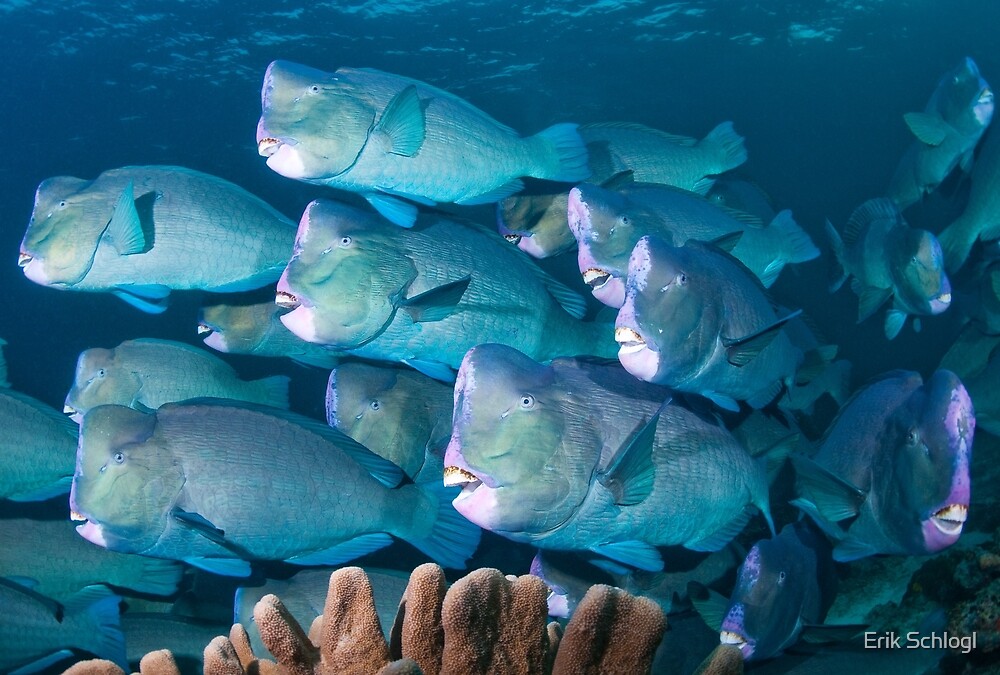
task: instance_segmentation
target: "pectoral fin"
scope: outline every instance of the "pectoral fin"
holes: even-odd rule
[[[425,114],[416,87],[409,85],[393,97],[386,107],[375,130],[385,135],[390,141],[390,153],[410,157],[418,152],[425,138]]]
[[[401,306],[410,316],[414,322],[434,322],[442,320],[450,316],[455,312],[471,281],[471,274],[459,279],[428,290],[401,302]]]
[[[171,516],[181,524],[213,542],[220,545],[227,546],[228,543],[225,538],[225,532],[216,526],[198,513],[189,512],[179,508],[174,508],[171,512]]]
[[[874,314],[892,295],[892,288],[883,288],[865,287],[859,289],[858,323],[862,322]]]
[[[727,350],[727,359],[730,364],[738,367],[742,367],[751,361],[765,348],[771,343],[785,323],[801,314],[801,309],[789,314],[757,332],[741,338],[722,338],[722,344]]]
[[[792,460],[801,486],[818,513],[826,520],[835,523],[856,516],[867,496],[865,492],[830,472],[807,457],[797,455],[793,455]]]
[[[621,506],[635,505],[647,498],[652,491],[655,475],[655,471],[652,456],[656,428],[663,408],[662,406],[642,426],[625,446],[619,450],[611,460],[608,467],[598,475],[598,481],[613,494],[615,503]],[[669,404],[669,399],[664,405]]]
[[[904,119],[907,125],[918,140],[927,145],[936,146],[942,143],[951,129],[948,125],[939,115],[918,112],[904,114]]]
[[[728,613],[729,605],[729,599],[697,582],[692,581],[687,583],[687,594],[695,610],[712,631],[720,631],[724,620]]]
[[[141,225],[140,218],[135,204],[133,182],[129,181],[119,197],[106,230],[106,234],[111,244],[120,255],[130,255],[145,252],[147,243]]]
[[[884,332],[887,339],[891,340],[898,336],[905,322],[908,315],[903,311],[896,309],[890,309],[886,315],[884,327]]]
[[[642,541],[632,540],[634,541],[616,542],[592,546],[590,550],[605,556],[613,560],[638,569],[654,572],[663,571],[663,561],[658,549]]]
[[[374,193],[364,193],[364,197],[378,213],[394,224],[402,227],[409,228],[413,227],[419,212],[414,205],[397,198],[382,194]]]

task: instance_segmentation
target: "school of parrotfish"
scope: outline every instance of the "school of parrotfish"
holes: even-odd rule
[[[0,605],[0,672],[32,672],[75,650],[126,664],[130,622],[117,614],[118,593],[171,598],[189,571],[246,578],[261,564],[337,566],[402,540],[445,568],[464,569],[486,531],[540,549],[531,570],[551,583],[551,613],[564,617],[575,605],[572,579],[547,562],[550,555],[570,556],[642,594],[641,574],[655,575],[684,548],[707,558],[660,599],[669,612],[684,595],[747,661],[774,658],[823,621],[833,597],[834,565],[874,555],[923,556],[956,543],[968,516],[974,432],[1000,434],[1000,252],[1000,137],[977,146],[993,115],[993,92],[969,57],[943,76],[924,110],[904,116],[914,136],[886,190],[860,205],[842,228],[826,223],[827,242],[817,242],[752,183],[724,175],[747,160],[742,137],[725,121],[699,140],[627,122],[561,123],[524,137],[457,96],[417,80],[361,67],[332,72],[275,60],[264,75],[256,148],[281,176],[360,194],[371,210],[324,197],[306,205],[298,226],[259,198],[223,179],[178,166],[112,167],[93,180],[62,176],[41,182],[17,261],[30,281],[61,290],[113,293],[141,311],[163,312],[173,291],[208,291],[196,332],[216,352],[281,357],[329,371],[325,423],[289,410],[288,376],[245,381],[228,363],[204,349],[151,336],[81,352],[63,414],[10,388],[0,357],[0,500],[64,502],[71,523],[0,519]],[[809,327],[809,307],[786,307],[768,291],[784,268],[816,260],[824,243],[836,261],[830,292],[850,280],[861,322],[885,309],[884,334],[891,341],[911,321],[956,309],[950,277],[965,266],[965,330],[934,374],[896,370],[852,389],[849,365]],[[937,234],[908,226],[904,212],[957,170],[968,173],[972,189],[963,215]],[[776,522],[771,485],[787,460],[794,471],[797,520]],[[798,424],[826,394],[840,410],[821,438],[806,439]],[[495,224],[462,218],[458,205],[496,204]],[[561,279],[538,261],[561,254],[575,258],[577,271]],[[273,287],[274,302],[250,304],[223,294]],[[730,597],[708,588],[742,560]],[[254,591],[240,591],[235,612],[244,616]],[[743,532],[749,553],[737,557],[729,547]],[[746,541],[744,528],[753,520],[763,539]]]

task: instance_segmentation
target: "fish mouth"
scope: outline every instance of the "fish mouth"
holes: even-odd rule
[[[948,536],[956,536],[961,533],[968,515],[968,506],[961,504],[951,504],[937,511],[932,515],[931,520],[937,529],[942,533]]]
[[[298,298],[293,294],[286,291],[277,291],[275,300],[275,304],[280,307],[288,309],[292,309],[296,308],[301,304]]]
[[[213,328],[202,322],[200,322],[197,327],[196,331],[198,336],[209,334],[213,332]],[[277,304],[277,297],[276,302]]]
[[[723,644],[732,645],[742,649],[745,644],[746,646],[747,640],[743,636],[738,633],[731,631],[724,631],[720,631],[720,643]]]
[[[33,260],[33,256],[23,251],[20,251],[18,259],[18,266],[22,268],[26,267]]]
[[[615,340],[620,344],[620,353],[628,354],[640,351],[646,347],[646,342],[638,332],[631,328],[626,326],[618,326],[615,330]]]
[[[89,519],[85,516],[75,511],[70,511],[70,520],[73,522],[81,522],[83,523],[88,522]]]
[[[981,92],[978,99],[977,103],[982,104],[986,104],[994,102],[994,95],[990,87],[985,87]]]
[[[611,278],[611,274],[605,270],[600,268],[590,267],[583,274],[583,282],[593,289],[599,289],[606,285]]]
[[[264,137],[258,141],[258,152],[260,156],[269,157],[275,153],[282,144],[281,140],[271,137]]]
[[[455,501],[461,500],[470,496],[483,484],[479,478],[470,472],[457,466],[449,466],[444,469],[443,476],[443,482],[446,487],[461,487],[462,491]]]
[[[511,233],[503,235],[505,240],[516,246],[521,242],[522,236],[514,233]]]

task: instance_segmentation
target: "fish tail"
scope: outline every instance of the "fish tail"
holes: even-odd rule
[[[834,261],[831,266],[830,275],[829,291],[832,293],[840,289],[848,276],[843,263],[844,249],[843,241],[838,233],[829,220],[825,220],[825,227],[827,235],[830,240],[834,255]]]
[[[123,668],[127,668],[127,662],[124,637],[120,625],[120,597],[103,586],[89,586],[76,593],[66,604],[66,615],[81,615],[83,624],[76,628],[89,642],[78,646],[102,658],[112,661]]]
[[[746,162],[747,158],[747,151],[745,145],[744,138],[736,132],[731,121],[726,121],[719,124],[698,143],[698,148],[703,148],[717,158],[718,162],[711,173],[720,174],[735,168]]]
[[[530,173],[531,177],[563,182],[577,182],[585,180],[592,174],[588,162],[589,158],[587,148],[577,129],[577,125],[570,123],[559,123],[542,131],[529,139],[539,144],[534,170]]]
[[[277,375],[256,380],[254,383],[258,388],[258,394],[260,397],[260,403],[278,408],[289,409],[289,376]]]
[[[941,246],[947,272],[952,275],[959,270],[965,263],[978,236],[976,229],[967,225],[963,217],[960,217],[938,233],[937,238]]]
[[[460,492],[454,488],[444,486],[440,472],[427,472],[434,475],[429,479],[423,480],[411,489],[420,492],[421,501],[431,501],[432,505],[424,508],[435,508],[432,527],[428,535],[419,538],[403,536],[408,542],[443,566],[455,569],[464,569],[467,561],[473,554],[478,546],[482,531],[478,526],[472,523],[454,509],[451,502]]]

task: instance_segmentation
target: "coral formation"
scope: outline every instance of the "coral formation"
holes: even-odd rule
[[[558,623],[547,623],[546,585],[535,576],[509,577],[492,568],[477,569],[447,588],[443,571],[437,564],[424,564],[413,571],[387,644],[375,608],[370,582],[361,567],[345,567],[331,574],[324,614],[315,620],[308,635],[275,595],[265,595],[254,608],[254,618],[264,643],[277,662],[260,659],[254,654],[244,627],[235,623],[228,637],[216,637],[204,650],[205,675],[344,675],[377,673],[381,675],[491,674],[496,675],[636,674],[649,671],[656,648],[666,628],[666,616],[657,604],[609,586],[595,585],[584,597],[563,633]],[[178,671],[168,651],[149,653],[141,663],[141,675],[172,675]],[[79,664],[69,671],[74,675],[125,675],[110,662],[94,660]]]
[[[741,675],[744,671],[744,660],[740,649],[734,645],[720,644],[709,655],[698,668],[694,675]]]

